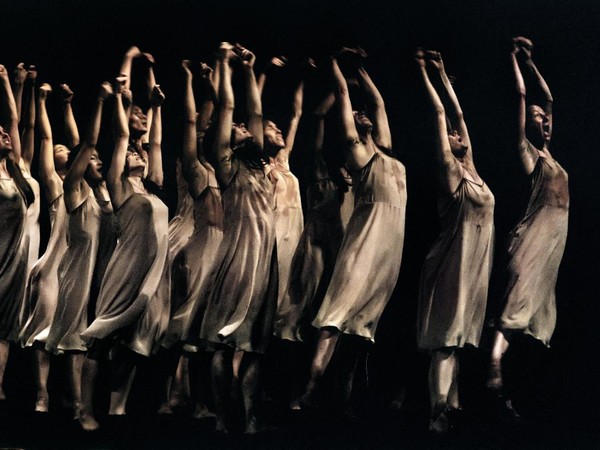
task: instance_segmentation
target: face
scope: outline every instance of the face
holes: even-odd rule
[[[68,158],[70,151],[66,146],[62,145],[54,145],[54,163],[57,170],[62,170],[66,169]]]
[[[253,138],[250,132],[248,131],[243,123],[239,124],[234,123],[232,127],[232,136],[231,140],[234,148],[239,146],[248,140],[250,140]]]
[[[5,155],[9,153],[12,149],[12,143],[11,139],[9,135],[4,129],[1,125],[0,127],[0,155]]]
[[[145,168],[146,164],[144,160],[141,155],[137,152],[127,151],[126,167],[129,173],[142,170],[142,173]]]
[[[540,139],[544,142],[549,142],[551,135],[551,129],[549,117],[541,107],[536,105],[532,105],[528,107],[527,116],[527,128],[528,134],[531,133],[531,137],[536,140]]]
[[[129,121],[129,125],[130,133],[140,136],[147,132],[147,117],[139,106],[134,105],[131,110]]]
[[[274,147],[281,148],[285,147],[285,141],[282,134],[281,130],[279,130],[275,123],[271,121],[264,121],[264,136],[265,142],[269,144]]]
[[[86,169],[85,176],[86,180],[93,182],[102,182],[103,178],[101,170],[102,168],[102,163],[96,150],[94,150]]]
[[[451,130],[449,134],[448,133],[448,138],[452,153],[455,157],[460,158],[464,157],[467,153],[469,147],[463,142],[461,137],[456,130]]]
[[[358,132],[365,131],[371,131],[373,127],[372,123],[365,113],[364,111],[353,111],[353,115],[356,128]]]

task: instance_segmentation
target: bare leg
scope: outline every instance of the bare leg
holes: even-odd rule
[[[80,352],[67,355],[68,371],[68,378],[71,389],[73,413],[73,417],[75,420],[79,419],[81,404],[82,378],[82,369],[84,358],[84,354]]]
[[[98,429],[100,425],[99,425],[94,416],[93,407],[93,401],[95,382],[98,371],[99,362],[85,357],[82,366],[81,402],[79,420],[80,424],[85,431],[93,431]]]
[[[212,387],[216,411],[216,431],[227,432],[226,421],[227,408],[228,408],[231,390],[232,372],[232,362],[233,354],[228,351],[220,350],[216,351],[212,359],[211,370]]]
[[[126,404],[134,379],[136,371],[136,367],[133,363],[120,361],[114,363],[113,372],[113,379],[110,397],[109,415],[126,415]]]
[[[240,382],[240,374],[239,376],[241,364],[244,356],[244,351],[239,350],[235,350],[232,361],[232,373],[233,375],[231,388],[233,397],[236,401],[239,397],[238,397]]]
[[[211,361],[209,358],[213,355],[203,352],[192,359],[185,357],[189,362],[189,369],[190,391],[191,396],[194,406],[192,417],[199,419],[216,416],[208,407],[210,394],[210,369]]]
[[[181,355],[179,359],[178,364],[170,394],[170,402],[171,406],[182,406],[186,404],[190,397],[189,365],[189,358],[185,355]]]
[[[501,389],[503,386],[502,371],[502,359],[509,346],[509,342],[501,331],[496,331],[491,356],[488,379],[486,385],[488,388],[497,389]]]
[[[444,412],[448,403],[448,396],[453,382],[457,358],[453,349],[448,348],[434,351],[431,359],[429,373],[429,383],[431,414],[430,430],[437,432],[446,432],[448,429],[448,422]]]
[[[4,340],[0,340],[0,400],[5,400],[6,396],[3,387],[3,380],[8,358],[10,346],[9,342]]]
[[[350,418],[354,417],[352,403],[353,383],[359,360],[359,349],[355,337],[343,336],[341,342],[339,354],[340,358],[339,376],[340,398],[343,410],[345,415]]]
[[[171,414],[173,413],[170,402],[170,398],[173,382],[174,377],[168,373],[164,378],[162,397],[162,400],[160,404],[159,408],[157,412],[159,414]]]
[[[259,385],[261,369],[261,357],[257,354],[245,352],[244,357],[243,365],[240,366],[241,372],[241,386],[245,412],[246,424],[245,433],[250,434],[255,434],[261,430],[258,422],[257,413],[257,409],[260,398],[260,390]]]
[[[448,396],[447,404],[449,408],[454,409],[460,409],[460,404],[458,388],[459,364],[459,360],[457,355],[455,355],[455,361],[454,370],[452,376],[452,383],[449,391]]]
[[[35,407],[35,412],[48,412],[49,402],[49,397],[47,388],[47,384],[50,368],[50,354],[41,348],[34,349],[34,371],[37,393]]]
[[[306,390],[301,402],[305,404],[310,404],[319,385],[319,383],[325,371],[331,360],[341,333],[337,328],[330,327],[320,329],[315,354],[311,366],[311,377],[307,385]]]

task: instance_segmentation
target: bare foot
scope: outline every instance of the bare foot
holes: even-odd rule
[[[218,433],[221,433],[228,434],[228,430],[223,419],[221,419],[217,416],[215,431]]]
[[[211,418],[216,416],[214,412],[210,411],[208,407],[204,404],[200,403],[195,405],[192,415],[193,418],[198,419]]]
[[[93,415],[85,412],[80,412],[79,421],[81,426],[84,431],[89,431],[89,432],[98,430],[100,428],[100,424],[96,421]]]
[[[160,406],[157,412],[157,414],[162,415],[168,415],[173,414],[173,411],[170,404],[167,402],[163,402]]]
[[[486,386],[491,389],[502,389],[503,385],[501,366],[500,365],[492,364],[490,367],[489,374]]]
[[[78,402],[74,402],[72,407],[73,415],[73,420],[79,420],[80,416],[80,403]]]
[[[36,401],[34,411],[36,412],[40,412],[47,413],[49,408],[48,407],[49,403],[47,397],[38,397]]]

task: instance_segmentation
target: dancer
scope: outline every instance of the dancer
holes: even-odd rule
[[[387,154],[391,147],[391,136],[383,99],[370,80],[363,87],[371,101],[373,122],[362,112],[353,111],[346,81],[338,65],[337,59],[333,56],[331,63],[335,95],[342,126],[341,145],[345,162],[353,179],[355,203],[337,258],[331,280],[321,306],[313,324],[319,331],[315,354],[312,359],[311,376],[300,404],[308,407],[313,401],[323,375],[330,362],[341,334],[350,335],[346,339],[352,348],[342,367],[344,390],[344,406],[348,414],[352,414],[350,404],[353,378],[359,355],[358,349],[365,342],[373,342],[378,321],[394,289],[399,273],[403,247],[406,200],[405,169],[399,161]]]
[[[445,70],[440,54],[432,51],[425,53],[418,51],[415,57],[426,89],[427,102],[431,107],[435,141],[436,172],[438,176],[438,210],[440,218],[441,232],[426,258],[422,271],[417,320],[417,339],[419,348],[431,352],[429,383],[431,413],[430,430],[439,433],[448,431],[448,410],[460,408],[458,393],[458,376],[459,364],[457,350],[466,345],[478,346],[484,319],[492,261],[493,241],[493,219],[494,197],[475,169],[469,136],[460,106]],[[448,101],[443,104],[428,75],[426,64],[435,76],[435,81],[441,83],[440,93]]]
[[[79,148],[75,148],[69,155],[68,168],[63,184],[65,204],[68,216],[67,223],[67,238],[68,246],[58,268],[59,289],[57,305],[45,347],[47,351],[57,354],[65,354],[68,365],[68,380],[73,400],[73,418],[78,418],[81,399],[81,368],[86,345],[79,335],[87,326],[88,318],[87,309],[96,262],[100,236],[100,227],[102,211],[94,193],[103,181],[101,172],[102,166],[96,147],[100,129],[104,101],[113,93],[109,83],[103,83],[99,92],[86,138]]]
[[[115,88],[116,99],[115,118],[117,139],[107,179],[112,203],[116,211],[119,230],[119,240],[106,270],[96,307],[96,318],[80,336],[92,346],[85,360],[83,369],[81,426],[85,430],[94,430],[100,427],[93,414],[93,394],[99,359],[114,359],[109,415],[125,415],[126,403],[134,379],[136,366],[136,355],[148,356],[156,352],[167,324],[169,313],[169,297],[157,294],[160,283],[168,283],[164,276],[167,265],[168,239],[168,211],[166,205],[149,190],[159,191],[163,182],[161,146],[162,135],[161,106],[165,97],[158,85],[154,86],[151,98],[151,107],[153,112],[148,163],[148,168],[138,152],[128,150],[129,135],[128,118],[123,103],[125,77],[120,77]],[[146,170],[149,175],[144,179]]]
[[[299,182],[297,177],[291,172],[289,163],[302,113],[304,82],[302,78],[294,90],[291,114],[287,128],[287,133],[284,138],[282,132],[272,120],[263,120],[264,136],[264,150],[268,154],[270,168],[269,175],[275,184],[275,220],[279,285],[277,303],[279,307],[286,292],[289,280],[292,259],[300,238],[304,224]],[[271,67],[284,67],[286,63],[285,57],[273,57],[257,81],[260,94],[262,94],[268,72]]]
[[[197,342],[199,330],[191,325],[202,322],[206,305],[206,293],[210,287],[212,268],[217,258],[217,252],[223,237],[223,209],[220,190],[218,185],[214,168],[206,159],[197,135],[197,122],[206,122],[206,115],[210,116],[213,107],[201,111],[202,118],[197,119],[196,108],[192,86],[192,74],[189,61],[183,60],[182,65],[186,77],[185,104],[185,128],[182,158],[183,173],[186,179],[190,194],[194,200],[194,231],[179,255],[177,266],[187,280],[185,296],[171,319],[163,344],[167,348],[177,344]],[[191,386],[194,403],[193,417],[201,418],[210,416],[207,404],[206,391],[203,387],[209,385],[210,381],[202,376],[208,369],[204,352],[200,351],[193,357]],[[208,80],[211,70],[208,66],[202,65],[203,79]]]
[[[262,150],[263,141],[262,109],[253,69],[255,55],[242,47],[236,48],[237,58],[232,45],[222,42],[219,53],[221,75],[219,95],[218,120],[213,132],[215,136],[206,135],[205,146],[212,149],[217,178],[223,193],[225,233],[217,255],[214,282],[210,292],[201,329],[201,338],[213,344],[216,350],[212,364],[212,378],[217,418],[217,431],[227,431],[226,411],[229,398],[233,371],[232,360],[234,351],[244,351],[239,371],[246,418],[245,432],[251,434],[260,431],[257,414],[261,360],[269,341],[276,304],[277,286],[273,200],[273,186],[267,174],[266,156]],[[248,116],[248,129],[242,124],[233,124],[234,98],[231,82],[232,72],[230,65],[239,58],[245,78]]]
[[[35,82],[38,75],[34,65],[25,70],[24,64],[20,63],[16,68],[14,82],[15,90],[14,94],[19,116],[19,120],[23,130],[21,139],[22,149],[20,164],[21,171],[34,193],[35,201],[28,207],[27,214],[26,228],[23,243],[28,254],[27,274],[29,274],[33,266],[39,258],[40,236],[40,225],[39,221],[40,211],[40,184],[31,174],[31,167],[34,156],[34,132],[36,116],[35,105]],[[22,100],[24,88],[27,88],[26,107],[22,108]],[[20,318],[20,324],[22,327],[24,318],[21,313]],[[21,113],[24,108],[24,114]]]
[[[24,248],[22,241],[25,231],[26,213],[28,206],[34,202],[34,193],[24,177],[19,167],[21,156],[21,147],[18,128],[18,115],[6,68],[0,64],[0,100],[8,114],[6,123],[0,127],[0,240],[2,244],[0,248],[0,401],[6,398],[3,386],[3,381],[10,348],[9,340],[15,340],[18,336],[19,309],[21,305],[25,287],[28,255]]]
[[[49,208],[51,231],[46,251],[31,270],[25,296],[23,316],[24,322],[18,339],[24,347],[34,347],[34,372],[37,390],[35,412],[47,412],[49,403],[47,384],[50,366],[50,357],[45,347],[56,308],[59,292],[58,268],[67,247],[67,214],[63,197],[63,181],[67,171],[67,162],[70,151],[66,146],[56,145],[53,149],[53,137],[45,102],[52,90],[49,84],[44,83],[39,89],[38,104],[38,128],[40,136],[40,152],[39,177]]]
[[[552,156],[549,150],[552,133],[552,109],[553,99],[548,86],[531,58],[533,43],[528,39],[518,36],[514,40],[514,48],[511,55],[516,87],[519,98],[518,123],[518,152],[524,172],[532,179],[531,194],[526,213],[511,233],[508,249],[510,257],[508,265],[509,281],[504,297],[505,306],[497,324],[487,386],[497,394],[510,414],[516,416],[510,400],[503,391],[502,360],[512,338],[519,333],[527,334],[548,346],[556,324],[556,309],[555,288],[559,267],[564,251],[568,228],[569,194],[567,173]],[[545,103],[541,105],[531,104],[527,106],[526,89],[519,62],[519,58],[543,94]]]

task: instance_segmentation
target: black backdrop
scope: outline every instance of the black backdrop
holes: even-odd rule
[[[0,62],[11,70],[20,60],[38,66],[40,82],[68,82],[76,92],[75,108],[82,130],[99,82],[115,77],[124,51],[134,44],[156,56],[156,76],[168,98],[163,108],[165,126],[164,149],[171,209],[175,204],[172,154],[179,145],[182,90],[179,60],[208,60],[220,40],[239,41],[258,54],[258,67],[271,55],[284,54],[292,58],[307,56],[322,58],[341,45],[362,45],[369,53],[367,68],[385,97],[396,150],[407,167],[409,198],[405,253],[400,281],[381,324],[374,364],[379,364],[388,384],[393,373],[401,377],[411,359],[405,365],[399,355],[409,353],[414,345],[413,327],[420,265],[436,233],[435,190],[429,165],[418,85],[414,81],[411,53],[417,45],[442,51],[448,72],[457,77],[456,87],[470,131],[478,171],[496,194],[497,260],[500,265],[506,235],[525,206],[528,182],[521,177],[510,141],[514,127],[514,105],[508,54],[511,36],[526,35],[535,42],[534,58],[552,90],[555,101],[553,153],[570,174],[571,208],[569,237],[557,287],[558,324],[551,348],[535,371],[540,386],[535,398],[585,423],[594,424],[596,406],[600,401],[598,353],[600,308],[597,299],[600,289],[597,256],[600,251],[600,217],[597,207],[599,161],[597,140],[600,56],[600,4],[591,0],[390,1],[366,0],[328,1],[179,1],[76,1],[23,0],[0,2]],[[302,136],[292,162],[296,174],[303,176]],[[498,295],[494,287],[490,299],[490,311],[497,305]],[[307,108],[314,101],[310,83],[307,87]],[[110,148],[102,147],[107,168]],[[272,100],[267,106],[275,110],[278,104]]]

